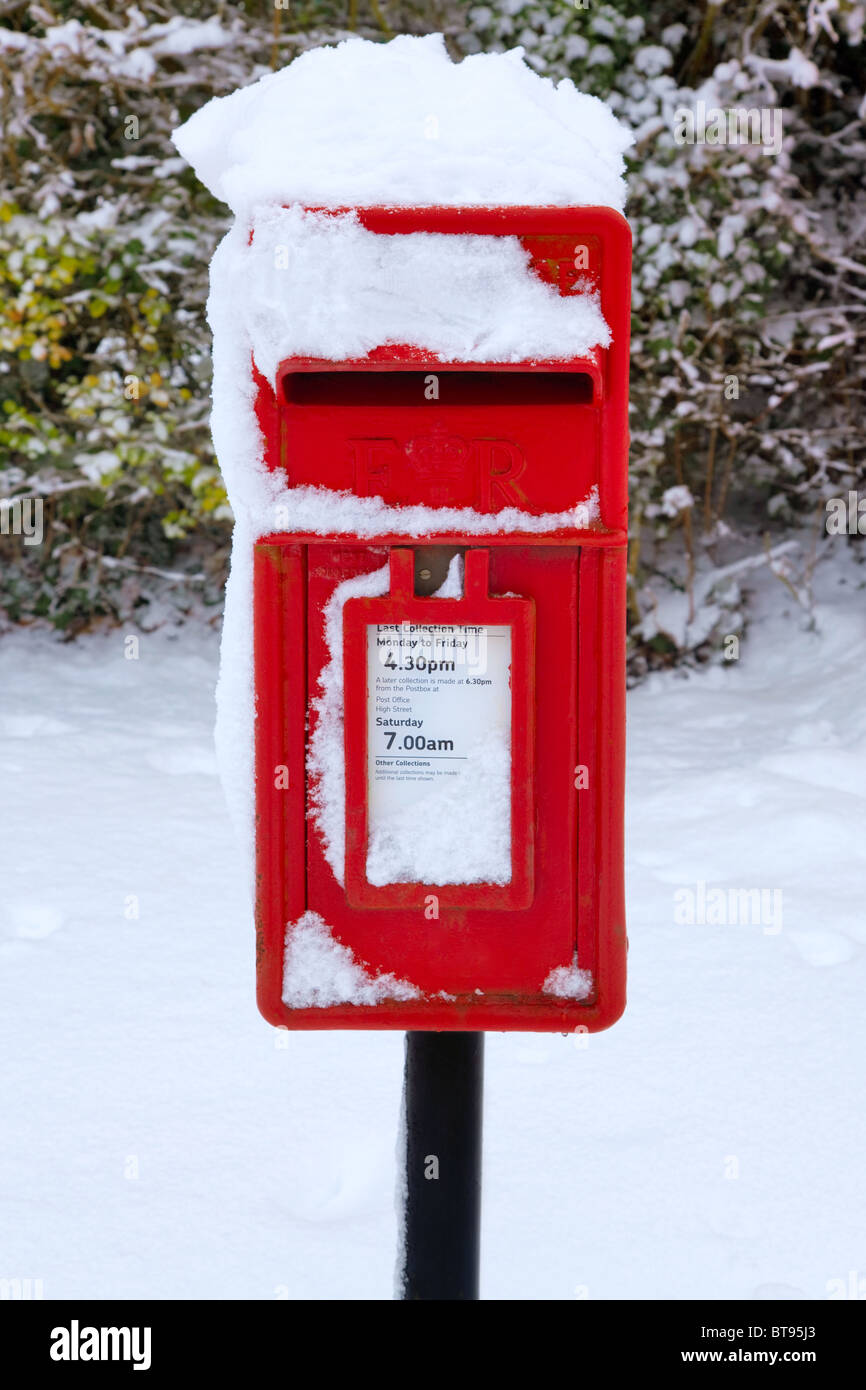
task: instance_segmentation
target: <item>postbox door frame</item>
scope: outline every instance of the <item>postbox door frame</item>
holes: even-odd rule
[[[462,598],[417,597],[414,593],[414,551],[397,546],[390,551],[391,592],[388,596],[349,599],[344,606],[344,735],[346,778],[346,892],[350,907],[408,909],[423,907],[427,894],[435,893],[442,908],[505,910],[529,907],[534,896],[534,858],[535,636],[534,603],[530,598],[488,595],[489,551],[476,545],[465,552],[465,592]],[[511,862],[512,876],[509,884],[444,884],[403,882],[380,886],[371,885],[366,877],[369,824],[368,733],[368,680],[367,627],[374,623],[399,625],[406,619],[430,624],[501,625],[511,628],[510,703]]]

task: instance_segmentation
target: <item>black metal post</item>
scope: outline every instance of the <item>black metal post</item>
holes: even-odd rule
[[[479,1295],[482,1114],[484,1033],[407,1032],[404,1079],[405,1158],[405,1214],[400,1287],[403,1300],[477,1300]]]

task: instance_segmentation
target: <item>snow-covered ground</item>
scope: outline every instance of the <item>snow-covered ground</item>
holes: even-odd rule
[[[216,776],[211,741],[217,636],[192,629],[141,638],[139,660],[125,659],[123,633],[61,645],[43,634],[17,633],[1,641],[0,763],[4,785],[0,913],[2,1043],[0,1169],[0,1278],[42,1279],[45,1298],[390,1298],[393,1286],[395,1153],[402,1061],[401,1036],[369,1033],[275,1034],[254,1010],[252,945],[239,862]],[[585,1039],[491,1034],[487,1052],[483,1293],[486,1298],[700,1298],[784,1296],[818,1299],[866,1273],[864,1046],[866,835],[865,572],[837,555],[817,571],[818,633],[808,633],[775,579],[755,577],[764,612],[729,668],[655,677],[630,695],[628,838],[630,1006],[613,1031]],[[765,921],[749,925],[680,925],[684,903],[716,889],[767,889]]]

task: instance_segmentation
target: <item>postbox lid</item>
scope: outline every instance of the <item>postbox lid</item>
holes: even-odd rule
[[[445,264],[451,246],[484,276],[474,251],[507,240],[535,302],[564,316],[590,305],[604,338],[581,353],[519,353],[520,342],[530,341],[518,323],[511,338],[491,337],[511,349],[497,358],[479,326],[480,343],[468,335],[473,356],[448,353],[450,323],[441,328],[434,310],[417,336],[427,342],[377,342],[364,353],[291,354],[273,368],[274,390],[260,377],[260,421],[269,440],[268,467],[284,474],[290,489],[322,489],[402,512],[381,519],[381,533],[408,533],[407,507],[442,513],[411,518],[416,532],[476,532],[500,527],[503,532],[616,532],[624,526],[626,499],[625,460],[630,234],[623,217],[607,208],[397,209],[358,209],[350,214],[376,253],[377,293],[387,301],[389,287],[384,272],[389,263],[401,264],[403,239],[413,239],[412,257],[432,238]],[[286,529],[305,529],[298,510],[288,507]],[[487,285],[482,290],[494,316],[502,313]],[[326,289],[340,310],[340,289]],[[336,530],[338,509],[325,508]],[[341,503],[358,525],[360,513]],[[479,527],[479,517],[490,517],[491,526]]]

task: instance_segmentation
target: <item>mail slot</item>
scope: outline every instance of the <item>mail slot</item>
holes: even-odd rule
[[[587,370],[490,372],[443,369],[420,372],[407,366],[405,370],[328,372],[287,370],[282,380],[285,404],[281,414],[281,465],[293,483],[322,485],[409,506],[422,499],[433,506],[460,506],[489,512],[508,505],[536,514],[561,511],[573,506],[598,484],[598,387]]]
[[[612,1024],[624,1007],[625,949],[622,842],[624,733],[629,233],[626,222],[610,209],[360,210],[363,226],[381,236],[421,231],[518,237],[530,271],[559,295],[596,295],[610,339],[581,355],[512,362],[443,361],[414,344],[383,344],[360,360],[286,359],[271,382],[255,374],[256,408],[268,467],[280,484],[319,501],[316,525],[279,525],[255,544],[254,645],[255,649],[258,975],[260,1008],[271,1023],[291,1028],[596,1030]]]

